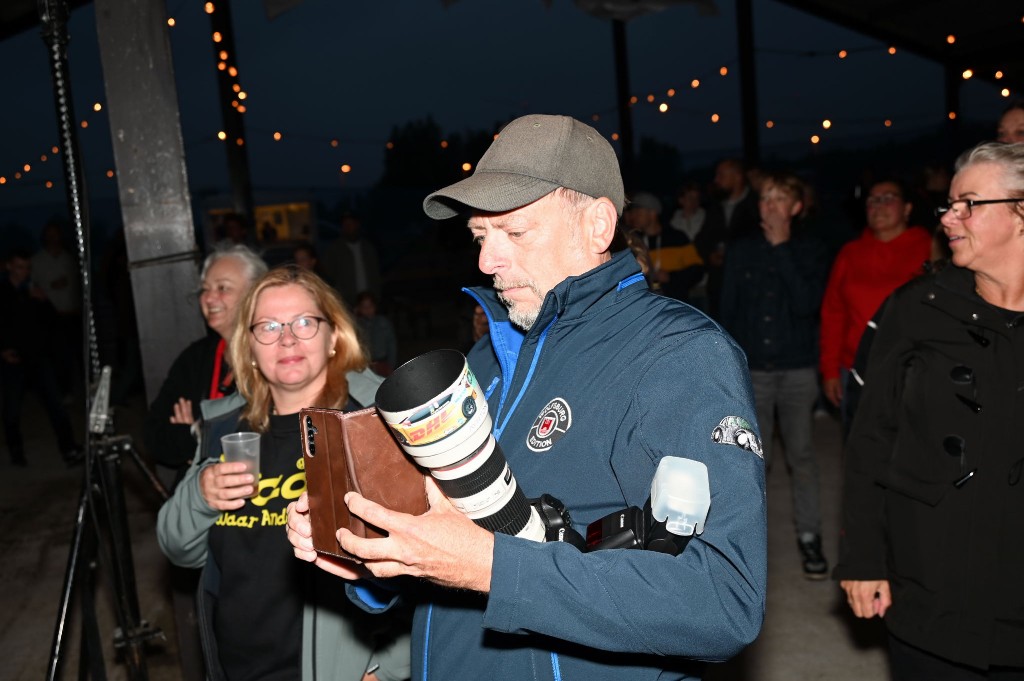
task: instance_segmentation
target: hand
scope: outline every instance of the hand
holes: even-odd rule
[[[871,618],[875,616],[882,618],[892,603],[889,580],[841,580],[840,585],[847,595],[847,601],[857,618]]]
[[[432,479],[427,478],[426,489],[430,509],[419,517],[389,510],[353,492],[346,493],[345,500],[351,513],[388,533],[387,538],[369,539],[357,537],[345,528],[338,529],[337,536],[342,548],[361,559],[372,574],[378,577],[405,575],[421,577],[450,588],[469,589],[485,593],[489,592],[493,554],[494,535],[478,526],[452,505]]]
[[[827,399],[834,405],[838,407],[842,401],[842,388],[840,378],[832,378],[823,380],[822,389]]]
[[[309,518],[309,507],[308,496],[305,492],[295,501],[290,503],[287,508],[287,537],[293,548],[294,555],[301,560],[312,563],[331,574],[352,581],[369,577],[369,572],[359,564],[349,561],[319,554],[313,549],[312,528]]]
[[[206,467],[201,471],[199,483],[201,492],[207,504],[213,509],[223,511],[242,509],[246,498],[253,494],[255,482],[254,476],[250,473],[246,473],[246,464],[242,462],[221,462]]]
[[[780,216],[776,215],[770,215],[761,220],[761,226],[766,240],[773,246],[777,246],[790,240],[791,234],[791,221]]]
[[[172,406],[172,414],[169,420],[172,424],[190,425],[194,422],[193,407],[192,401],[181,396]]]

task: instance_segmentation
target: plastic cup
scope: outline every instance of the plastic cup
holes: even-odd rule
[[[237,432],[226,435],[221,438],[225,462],[242,462],[246,464],[246,472],[254,475],[253,492],[249,498],[257,496],[259,488],[260,466],[260,434],[253,432]]]

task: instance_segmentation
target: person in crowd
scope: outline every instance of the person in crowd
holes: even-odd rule
[[[938,210],[952,254],[951,263],[900,288],[885,304],[871,349],[864,394],[847,443],[839,562],[835,574],[856,617],[885,619],[893,679],[1024,679],[1024,647],[1020,646],[1024,619],[1024,592],[1018,587],[1024,568],[1024,497],[1022,492],[1024,465],[1015,428],[1024,418],[1024,402],[1006,397],[1019,391],[1018,368],[1024,360],[1024,346],[1017,330],[1024,315],[1024,144],[984,143],[964,153],[957,162],[947,205]]]
[[[201,424],[200,403],[205,399],[218,399],[235,392],[234,376],[227,348],[235,326],[238,306],[253,283],[268,270],[264,261],[245,245],[233,244],[214,250],[204,261],[200,274],[200,285],[197,295],[199,306],[210,332],[184,349],[174,361],[146,415],[143,432],[146,451],[156,463],[158,475],[171,490],[185,474],[194,453]],[[191,678],[202,678],[201,651],[195,613],[195,594],[199,577],[198,571],[173,566],[169,575],[178,636],[180,657],[184,673]]]
[[[822,548],[819,473],[812,437],[812,408],[818,395],[817,360],[817,315],[823,293],[828,264],[824,246],[816,237],[801,232],[799,218],[803,210],[804,183],[792,173],[766,174],[759,199],[763,234],[739,239],[732,244],[725,265],[720,313],[723,326],[731,333],[747,355],[765,453],[766,467],[770,467],[774,450],[773,434],[776,415],[791,478],[794,522],[805,578],[825,580],[829,567]]]
[[[714,252],[715,244],[709,243],[705,229],[709,213],[702,205],[700,186],[695,181],[682,184],[676,195],[677,207],[668,223],[671,228],[686,235],[690,242],[694,244],[702,261],[707,262]],[[687,301],[702,310],[707,310],[707,275],[706,270],[699,281],[692,286],[687,294]]]
[[[156,397],[151,404],[144,423],[144,440],[147,453],[161,466],[170,471],[161,476],[174,482],[183,475],[194,452],[200,419],[200,404],[203,399],[216,399],[235,392],[234,374],[227,348],[234,330],[238,306],[253,283],[268,270],[261,258],[246,246],[237,244],[216,250],[206,257],[201,270],[198,300],[201,312],[211,332],[184,349],[174,361]]]
[[[316,275],[295,265],[272,270],[255,282],[240,304],[229,350],[239,392],[222,399],[204,403],[203,437],[192,466],[158,515],[157,534],[161,549],[176,566],[204,569],[198,608],[208,671],[214,679],[407,679],[409,638],[393,628],[374,636],[382,627],[344,598],[342,589],[325,581],[322,573],[292,559],[290,546],[281,534],[286,504],[304,490],[305,481],[297,412],[308,406],[352,410],[371,403],[379,380],[354,384],[347,376],[361,377],[367,362],[350,315],[334,291]],[[261,432],[259,477],[246,473],[244,462],[221,462],[220,436],[237,431]]]
[[[379,314],[377,300],[371,292],[365,291],[357,295],[353,311],[365,346],[369,352],[370,368],[381,376],[389,376],[397,366],[397,340],[394,327],[386,316]]]
[[[294,247],[293,252],[293,259],[296,265],[320,275],[319,261],[316,250],[312,243],[306,242],[301,242]]]
[[[704,259],[707,272],[706,292],[707,296],[707,312],[717,319],[724,264],[728,244],[739,238],[758,233],[761,220],[759,212],[757,195],[748,182],[744,163],[738,159],[724,159],[717,164],[713,182],[715,190],[722,197],[709,213],[708,220],[697,243],[698,249]]]
[[[752,396],[742,351],[720,327],[690,306],[650,292],[634,256],[615,229],[625,201],[618,163],[610,144],[593,128],[566,116],[526,115],[506,125],[468,178],[428,196],[423,207],[432,219],[446,219],[468,211],[470,232],[480,247],[479,266],[495,286],[471,290],[490,318],[490,333],[471,350],[468,361],[482,388],[509,468],[527,497],[548,493],[562,502],[579,530],[606,515],[647,502],[657,464],[665,457],[684,457],[706,464],[713,501],[703,530],[677,555],[645,550],[581,551],[567,542],[540,542],[489,531],[469,520],[428,480],[429,511],[418,517],[392,512],[353,493],[345,499],[352,513],[390,533],[387,539],[363,541],[340,529],[341,545],[364,561],[362,568],[318,555],[312,549],[306,496],[289,508],[289,537],[297,556],[341,577],[413,575],[436,586],[426,591],[413,621],[413,677],[417,679],[520,679],[524,676],[601,679],[698,678],[704,661],[730,658],[757,636],[763,619],[766,578],[764,470]]]
[[[6,441],[11,462],[17,466],[27,466],[27,461],[21,427],[21,408],[26,390],[31,388],[36,391],[46,411],[62,457],[70,465],[81,461],[83,454],[76,441],[68,413],[62,402],[54,368],[61,346],[59,318],[56,311],[41,288],[31,281],[31,256],[24,251],[16,250],[6,259],[5,276],[0,277],[0,314],[6,322],[0,326],[0,388],[3,400],[2,413]]]
[[[1024,142],[1024,99],[1019,99],[1012,102],[1004,111],[998,124],[997,133],[997,141],[1004,143],[1019,143]]]
[[[255,249],[255,238],[250,227],[251,221],[246,215],[234,212],[227,212],[222,217],[218,229],[219,239],[211,250],[223,250],[236,245],[243,245]]]
[[[660,199],[648,192],[637,192],[630,200],[624,217],[627,227],[646,248],[648,254],[649,270],[645,274],[654,289],[667,296],[687,301],[690,288],[702,279],[704,274],[703,264],[695,248],[686,235],[675,230],[666,229],[661,222],[662,205]]]
[[[859,238],[843,246],[832,265],[821,308],[820,351],[819,366],[824,394],[830,402],[840,408],[844,439],[847,434],[856,405],[843,395],[859,342],[867,323],[888,295],[898,287],[923,271],[923,264],[928,260],[931,247],[931,236],[925,228],[908,225],[908,219],[912,209],[903,183],[895,179],[883,179],[872,184],[866,197],[867,225]]]
[[[339,292],[347,304],[354,305],[356,296],[363,291],[369,291],[380,299],[382,289],[378,255],[375,246],[362,235],[362,225],[360,217],[352,212],[345,212],[340,219],[341,234],[327,249],[321,262],[326,278]]]
[[[60,347],[55,354],[55,370],[59,386],[67,401],[75,384],[74,370],[81,367],[82,328],[80,275],[77,259],[65,247],[59,223],[49,221],[44,227],[41,235],[42,247],[32,258],[32,269],[33,278],[57,312],[57,342]]]
[[[485,311],[481,305],[477,304],[473,305],[472,326],[472,340],[474,344],[489,333],[489,321]]]

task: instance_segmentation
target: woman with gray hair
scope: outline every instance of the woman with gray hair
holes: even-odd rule
[[[893,679],[1024,679],[1024,588],[1020,587],[1024,569],[1024,457],[1016,427],[1024,422],[1024,283],[1024,144],[985,143],[964,153],[957,162],[947,205],[936,209],[953,254],[949,266],[901,287],[884,305],[868,364],[867,381],[847,445],[839,564],[835,573],[857,618],[884,617],[888,632]]]
[[[148,454],[160,465],[174,470],[176,477],[183,472],[195,449],[194,424],[199,420],[199,404],[202,399],[215,399],[234,392],[234,380],[226,349],[235,325],[238,305],[255,281],[267,271],[267,266],[259,256],[245,245],[233,245],[212,251],[203,262],[200,279],[201,283],[196,295],[201,311],[211,333],[188,346],[173,363],[157,396],[151,405],[144,426],[144,440]]]

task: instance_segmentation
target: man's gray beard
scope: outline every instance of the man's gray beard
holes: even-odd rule
[[[533,325],[539,315],[539,308],[528,311],[521,310],[522,305],[516,301],[513,301],[504,296],[503,292],[499,291],[497,293],[499,299],[505,306],[508,309],[510,322],[515,326],[524,331],[528,331]]]

